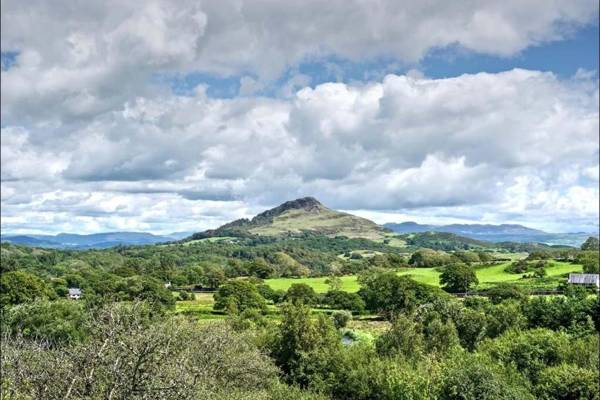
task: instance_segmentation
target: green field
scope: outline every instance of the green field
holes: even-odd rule
[[[485,288],[495,283],[506,282],[523,282],[521,274],[511,274],[504,271],[505,267],[510,264],[508,262],[492,266],[477,269],[476,273],[479,280],[479,284],[478,288]],[[329,288],[325,281],[328,277],[319,277],[317,278],[285,278],[267,279],[265,282],[274,289],[287,290],[293,283],[305,283],[313,287],[316,292],[321,293],[326,292]],[[439,286],[439,278],[440,272],[433,268],[406,268],[397,273],[400,275],[408,275],[415,280],[419,282],[435,286]],[[546,269],[547,276],[544,280],[554,278],[558,283],[560,276],[572,272],[581,272],[582,266],[565,262],[551,261]],[[359,287],[356,276],[342,276],[342,290],[350,292],[355,292],[359,290]],[[526,282],[536,283],[536,279],[531,279]]]

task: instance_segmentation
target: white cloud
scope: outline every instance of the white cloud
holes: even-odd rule
[[[105,1],[95,3],[64,1],[27,1],[9,0],[3,2],[1,42],[2,51],[19,51],[16,64],[2,75],[2,117],[4,121],[29,120],[34,124],[40,117],[69,121],[99,114],[120,106],[128,99],[155,90],[146,83],[153,75],[171,72],[201,72],[222,75],[256,75],[260,81],[277,79],[285,69],[306,60],[325,59],[330,56],[353,61],[386,57],[410,64],[417,62],[432,49],[457,45],[468,50],[502,56],[513,55],[530,46],[564,37],[576,27],[595,22],[599,6],[596,0],[558,1],[531,0],[467,2],[459,4],[440,1],[415,2],[388,0],[366,2],[338,0],[326,2],[310,1],[261,2],[234,0],[214,2],[150,0],[133,2]]]
[[[464,75],[447,79],[429,79],[415,69],[404,75],[381,75],[381,71],[367,71],[364,82],[311,84],[314,77],[299,68],[299,63],[320,61],[335,73],[333,60],[386,63],[418,68],[418,63],[430,50],[448,47],[502,56],[515,55],[527,47],[566,37],[575,27],[594,22],[598,11],[597,1],[491,1],[462,3],[377,1],[373,2],[252,2],[229,0],[222,2],[179,1],[27,2],[3,1],[1,51],[17,51],[16,62],[2,73],[2,229],[83,231],[131,229],[166,231],[204,229],[297,196],[314,195],[333,207],[376,211],[486,219],[553,221],[559,226],[585,225],[598,219],[598,81],[586,71],[579,71],[572,80],[560,80],[550,73],[517,69],[501,73]],[[240,97],[229,99],[212,99],[204,82],[184,96],[174,95],[163,79],[197,73],[227,77],[240,82]],[[272,90],[274,98],[256,96]]]
[[[67,228],[82,218],[82,226],[90,226],[89,218],[107,228],[118,227],[118,217],[142,229],[181,230],[177,226],[205,228],[241,215],[230,204],[244,205],[246,214],[297,196],[314,195],[333,207],[417,213],[436,212],[443,217],[453,210],[458,218],[492,218],[546,220],[569,227],[570,222],[587,223],[598,218],[597,162],[598,148],[598,82],[562,81],[545,72],[515,70],[502,73],[467,75],[449,79],[435,79],[390,75],[379,82],[349,84],[331,83],[303,89],[290,99],[248,98],[212,99],[199,92],[195,97],[168,95],[141,97],[124,104],[122,108],[77,125],[28,131],[22,127],[3,128],[3,159],[9,179],[3,183],[3,215],[9,216],[4,226],[24,226],[15,219],[25,212],[35,221],[54,215],[54,226]],[[202,218],[206,202],[215,202],[228,211],[217,218]],[[54,140],[43,140],[50,131]]]

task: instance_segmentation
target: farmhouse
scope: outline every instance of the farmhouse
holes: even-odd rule
[[[69,299],[79,300],[82,294],[81,289],[77,288],[69,288],[68,291],[68,295]]]
[[[600,274],[572,273],[569,273],[568,284],[582,285],[589,286],[595,286],[596,288],[600,288]]]

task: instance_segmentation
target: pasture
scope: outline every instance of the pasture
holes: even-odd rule
[[[528,286],[544,286],[548,283],[556,284],[560,282],[562,276],[571,272],[581,272],[582,266],[580,265],[557,261],[550,261],[546,268],[547,276],[544,278],[534,278],[522,279],[522,274],[513,274],[503,271],[511,263],[507,262],[495,265],[477,268],[476,273],[479,280],[478,289],[485,289],[497,283],[508,282],[522,284]],[[305,283],[311,286],[316,292],[321,293],[327,292],[329,288],[328,284],[326,283],[327,277],[311,277],[307,278],[278,278],[265,280],[265,283],[277,290],[287,290],[293,283]],[[416,281],[434,286],[439,286],[439,280],[440,272],[435,268],[406,268],[399,271],[397,275],[407,275]],[[350,292],[355,292],[359,290],[359,286],[355,275],[341,276],[342,285],[341,289]]]

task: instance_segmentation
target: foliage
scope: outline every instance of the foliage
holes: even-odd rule
[[[504,283],[500,283],[489,289],[485,292],[488,298],[495,304],[501,303],[503,301],[512,299],[515,300],[523,300],[527,298],[527,293],[520,287],[514,284]]]
[[[412,311],[416,306],[432,300],[441,295],[439,290],[423,284],[418,283],[407,277],[385,272],[376,272],[363,275],[358,278],[362,286],[359,293],[365,302],[367,309],[379,312],[389,317],[395,314]]]
[[[313,305],[318,302],[318,297],[316,293],[312,287],[304,283],[296,283],[291,285],[287,292],[285,296],[285,300],[294,304],[300,304]]]
[[[322,370],[327,368],[327,359],[341,352],[341,342],[337,332],[330,319],[320,315],[313,319],[310,314],[310,308],[302,304],[297,305],[289,304],[282,307],[282,320],[279,326],[278,333],[272,346],[272,354],[277,364],[287,376],[289,381],[304,386],[308,386],[312,375],[323,372]]]
[[[460,312],[455,322],[461,345],[468,350],[473,351],[478,343],[486,336],[487,321],[485,313],[468,308],[463,308]]]
[[[0,278],[0,306],[2,307],[13,304],[18,304],[32,301],[38,299],[46,299],[50,294],[49,290],[46,285],[41,279],[34,275],[23,271],[10,271],[2,274]]]
[[[417,357],[422,350],[423,342],[423,336],[419,324],[414,321],[409,317],[405,315],[398,315],[392,322],[392,327],[378,338],[375,344],[378,354],[386,356],[395,356],[399,355],[406,358],[413,357]]]
[[[506,371],[494,364],[494,362],[484,355],[459,352],[452,357],[446,360],[443,366],[442,379],[440,386],[439,398],[443,400],[453,400],[462,399],[467,400],[482,399],[497,400],[504,399],[508,400],[535,399],[528,391],[525,384],[514,378]]]
[[[414,252],[409,260],[409,265],[416,267],[423,268],[438,267],[446,265],[453,262],[453,258],[448,254],[440,251],[436,251],[428,248],[421,248]]]
[[[589,250],[596,251],[600,250],[600,243],[599,238],[590,236],[581,246],[581,250]]]
[[[34,302],[17,305],[7,310],[3,316],[3,327],[14,335],[21,335],[25,338],[44,341],[51,345],[55,345],[67,342],[76,342],[84,340],[89,334],[89,318],[81,302],[66,300],[49,301],[39,300]]]
[[[260,294],[254,284],[244,280],[230,280],[219,287],[218,291],[214,295],[215,302],[214,307],[215,310],[223,310],[231,314],[236,314],[247,309],[257,309],[261,311],[266,311],[266,301]]]
[[[478,279],[473,268],[465,264],[458,263],[456,264],[451,264],[444,268],[444,270],[440,276],[440,283],[446,291],[455,293],[466,292],[474,285],[478,284]]]
[[[540,372],[538,383],[536,387],[536,393],[539,399],[548,400],[554,400],[585,399],[596,400],[600,399],[600,392],[599,387],[600,377],[597,371],[581,368],[575,365],[563,363],[557,366],[550,367],[545,369]]]
[[[356,293],[350,293],[343,291],[337,290],[333,290],[326,293],[323,297],[323,303],[330,307],[330,308],[337,309],[349,310],[356,314],[360,314],[364,312],[365,308],[365,303],[361,297]]]
[[[338,329],[344,328],[352,318],[352,314],[349,312],[345,310],[335,310],[331,315],[332,321],[333,319],[334,326]]]
[[[180,318],[173,318],[148,324],[143,304],[129,305],[113,305],[101,312],[93,325],[90,340],[59,348],[47,348],[41,343],[14,337],[2,341],[2,360],[4,384],[4,394],[11,398],[62,399],[74,398],[166,399],[203,398],[219,394],[228,399],[227,392],[266,390],[277,382],[277,371],[270,360],[242,336],[233,332],[224,325],[213,324],[201,327]]]

